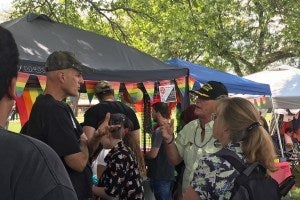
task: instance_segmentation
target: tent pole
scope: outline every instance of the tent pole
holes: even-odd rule
[[[275,113],[275,108],[273,99],[271,96],[272,108],[273,106],[272,112],[273,110],[273,114],[275,117],[275,127],[277,131],[277,136],[279,141],[279,145],[281,153],[281,157],[283,158],[285,157],[283,151],[283,147],[281,137],[278,123],[279,115]],[[272,133],[270,134],[273,134],[273,130]]]

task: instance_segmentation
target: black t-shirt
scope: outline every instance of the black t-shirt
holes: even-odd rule
[[[1,129],[0,132],[0,158],[1,162],[0,169],[0,199],[11,200],[51,200],[55,199],[76,200],[77,198],[76,194],[68,175],[61,161],[55,152],[48,146],[40,141],[30,137],[13,133],[9,133],[8,131]]]
[[[91,198],[92,192],[91,188],[92,184],[92,173],[91,169],[89,165],[87,165],[83,172],[78,172],[72,169],[66,164],[64,160],[64,156],[74,154],[80,152],[80,136],[83,132],[81,127],[74,115],[70,107],[66,103],[59,101],[55,100],[51,95],[45,95],[41,94],[43,95],[38,96],[33,106],[28,123],[27,134],[44,142],[54,149],[54,150],[61,158],[64,164],[72,182],[79,199]]]
[[[108,112],[112,114],[119,113],[121,113],[125,115],[132,121],[134,127],[134,131],[140,129],[140,126],[138,120],[134,111],[130,107],[123,103],[118,101],[103,101],[93,106],[87,110],[84,116],[84,121],[82,125],[85,126],[90,126],[96,129],[97,129],[100,124],[105,118],[105,117]]]

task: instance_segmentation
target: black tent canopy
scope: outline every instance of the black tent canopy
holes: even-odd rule
[[[23,72],[35,75],[42,75],[45,73],[44,68],[44,64],[47,58],[53,51],[62,50],[69,51],[75,54],[76,58],[85,66],[83,73],[84,79],[89,80],[104,80],[124,82],[137,82],[150,81],[169,80],[188,75],[188,69],[181,69],[173,67],[149,55],[127,45],[110,38],[54,21],[45,15],[27,14],[20,18],[2,23],[1,25],[11,31],[16,41],[20,55],[20,72]]]

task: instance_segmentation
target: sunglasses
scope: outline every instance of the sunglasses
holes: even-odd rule
[[[123,125],[125,121],[126,117],[124,114],[120,113],[115,113],[117,114],[111,114],[110,116],[109,125]]]

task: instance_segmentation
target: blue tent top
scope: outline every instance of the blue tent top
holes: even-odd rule
[[[181,59],[173,58],[165,62],[175,67],[182,68],[188,68],[190,76],[192,77],[202,84],[208,81],[212,80],[222,82],[227,88],[230,93],[240,94],[263,95],[271,95],[270,85],[256,82],[231,74],[218,70],[206,67],[186,61]]]

